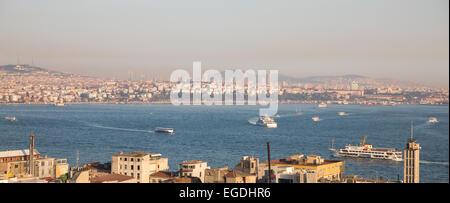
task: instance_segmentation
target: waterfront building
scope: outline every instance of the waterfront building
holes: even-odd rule
[[[50,158],[44,157],[45,158],[36,159],[34,162],[34,166],[33,171],[34,169],[33,176],[36,177],[42,177],[40,178],[49,177],[55,177],[55,169],[54,171],[55,165],[55,160],[54,158]]]
[[[276,160],[271,160],[272,175],[272,179],[277,179],[277,174],[297,174],[297,173],[303,177],[298,176],[297,180],[292,180],[292,182],[318,182],[322,179],[329,180],[340,180],[344,175],[345,168],[343,161],[327,160],[315,155],[293,155],[288,158]],[[262,162],[261,167],[264,172],[264,176],[263,181],[268,181],[268,162]],[[284,167],[293,167],[291,168],[282,168]]]
[[[353,175],[343,178],[342,182],[345,183],[399,183],[399,181],[395,181],[385,180],[381,177],[378,179],[371,179],[363,178]]]
[[[234,171],[230,171],[226,174],[225,175],[225,183],[256,183],[257,179],[257,178],[256,174],[252,174],[244,172],[237,170],[232,170]]]
[[[138,183],[149,183],[150,175],[159,171],[165,171],[169,169],[168,162],[168,158],[162,158],[161,154],[140,152],[136,152],[126,153],[121,152],[112,156],[111,169],[111,173],[114,173],[129,176],[136,178]]]
[[[55,159],[55,170],[54,168],[55,174],[54,178],[60,178],[60,177],[65,175],[68,174],[69,170],[69,165],[67,161],[67,159]]]
[[[226,181],[225,176],[229,171],[228,167],[227,166],[220,168],[206,169],[205,172],[205,182],[203,183],[225,183]]]
[[[244,156],[240,159],[242,160],[235,166],[234,170],[237,171],[243,172],[248,174],[255,175],[258,180],[261,176],[261,173],[259,165],[259,159],[254,157]]]
[[[150,183],[164,183],[168,182],[177,176],[177,172],[165,171],[160,171],[155,173],[154,173],[150,175]]]
[[[179,173],[181,177],[196,177],[200,179],[202,183],[205,182],[205,170],[210,168],[211,167],[207,166],[207,162],[199,160],[193,160],[191,161],[186,161],[179,164]]]
[[[29,154],[29,149],[25,149],[21,150],[14,150],[0,151],[0,164],[2,163],[6,163],[12,161],[16,161],[29,160],[30,155]],[[39,150],[34,149],[34,158],[36,159],[40,158],[40,153],[37,151]]]

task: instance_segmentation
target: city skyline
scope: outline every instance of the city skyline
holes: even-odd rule
[[[449,60],[448,55],[448,1],[378,1],[374,2],[332,1],[309,2],[303,1],[291,1],[287,4],[263,1],[230,2],[226,4],[203,1],[170,3],[158,2],[116,2],[90,1],[74,3],[55,1],[27,2],[0,0],[0,27],[7,31],[0,33],[0,65],[16,64],[19,58],[21,64],[32,64],[53,70],[93,76],[126,78],[129,71],[168,79],[171,71],[180,68],[190,70],[192,61],[201,60],[208,69],[223,69],[236,68],[245,69],[266,67],[280,70],[280,75],[299,77],[355,74],[378,78],[387,78],[418,82],[441,87],[448,87]]]

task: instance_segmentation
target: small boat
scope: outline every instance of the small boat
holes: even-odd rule
[[[160,133],[164,133],[173,134],[174,132],[173,128],[169,128],[157,127],[155,130],[155,132]]]
[[[428,121],[428,123],[435,123],[439,122],[437,118],[435,117],[430,117]]]
[[[59,107],[61,107],[65,105],[65,104],[61,102],[59,103],[55,103],[54,106]]]
[[[327,106],[327,104],[322,102],[323,103],[318,104],[318,108],[326,108]]]
[[[275,115],[276,118],[280,118],[280,115],[278,114]]]
[[[313,117],[312,116],[312,120],[315,122],[321,121],[319,120],[321,119],[317,116]]]
[[[347,114],[344,112],[338,112],[339,117],[340,116],[343,116]]]
[[[298,107],[296,110],[296,114],[298,115],[302,115],[302,112],[298,110]]]
[[[17,121],[16,117],[5,117],[5,120],[10,121]]]
[[[265,115],[265,116],[260,117],[258,121],[257,120],[256,125],[268,128],[277,128],[277,124],[274,119],[269,117],[270,116]]]

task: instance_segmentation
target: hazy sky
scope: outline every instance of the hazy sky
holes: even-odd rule
[[[445,0],[335,0],[293,1],[235,0],[220,1],[216,0],[113,1],[109,0],[68,1],[60,0],[49,1],[9,0],[0,0],[0,64],[16,64],[18,56],[21,63],[31,64],[33,58],[35,65],[55,70],[99,76],[127,77],[128,70],[138,74],[155,75],[167,80],[171,70],[178,68],[192,69],[192,61],[199,60],[208,68],[224,69],[229,68],[277,68],[282,74],[300,77],[322,75],[360,74],[375,77],[383,77],[424,82],[445,87],[449,86],[449,2]]]

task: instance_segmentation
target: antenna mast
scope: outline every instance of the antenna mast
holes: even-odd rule
[[[77,149],[76,156],[76,166],[78,169],[79,163],[79,152]]]
[[[413,121],[411,121],[411,140],[413,140],[414,129],[413,125]]]
[[[271,165],[270,161],[271,163],[270,156],[270,142],[267,142],[267,146],[268,158],[268,174],[269,178],[268,179],[268,183],[271,183],[271,174],[272,176],[271,171]]]

